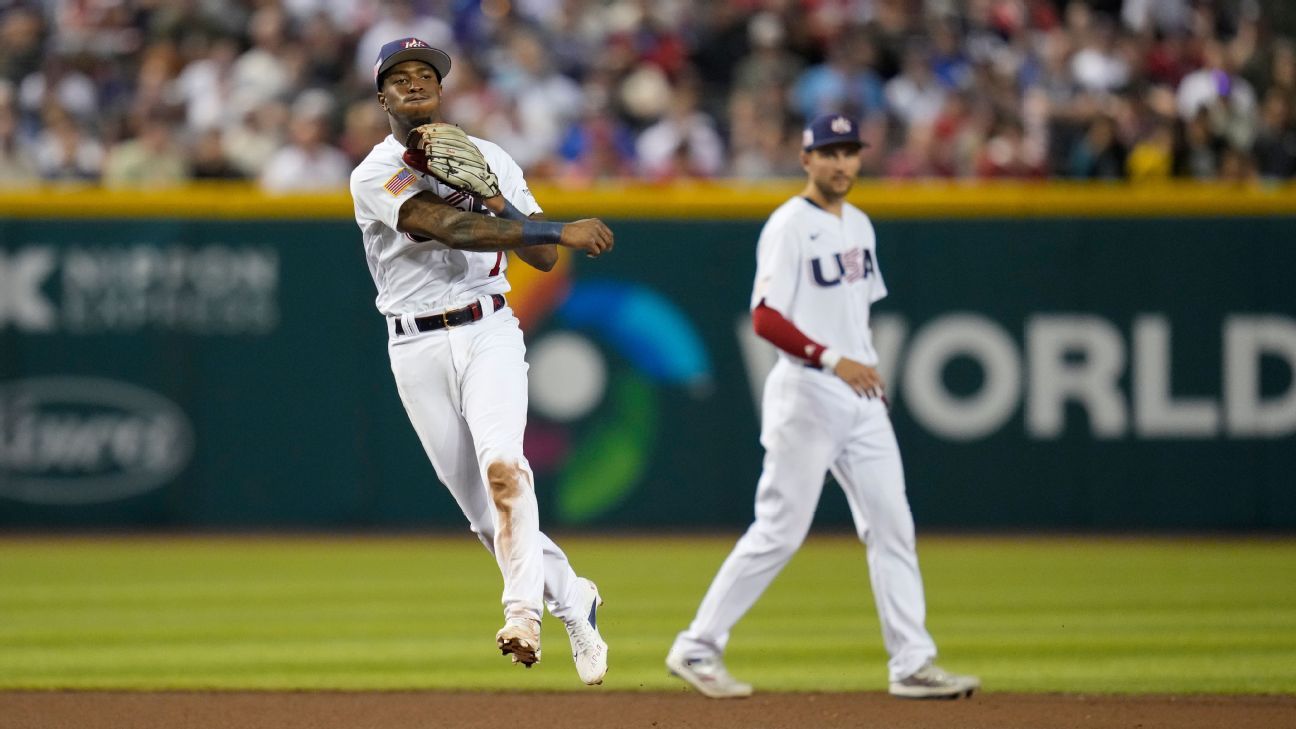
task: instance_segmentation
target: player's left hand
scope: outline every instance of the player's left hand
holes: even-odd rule
[[[845,357],[842,357],[835,368],[834,373],[851,387],[858,395],[871,398],[876,397],[885,397],[885,384],[881,376],[876,369]]]
[[[419,126],[410,131],[405,144],[409,151],[405,154],[405,161],[412,167],[431,175],[449,187],[473,194],[483,199],[499,196],[501,192],[497,176],[490,168],[480,150],[458,126],[444,122],[437,122]],[[417,152],[423,155],[421,168],[411,162],[411,156],[417,161],[418,155],[409,152]]]

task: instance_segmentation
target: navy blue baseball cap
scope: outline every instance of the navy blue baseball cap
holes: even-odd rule
[[[438,76],[438,81],[443,81],[451,67],[451,59],[446,52],[432,47],[418,38],[409,37],[392,41],[381,47],[374,69],[375,83],[380,91],[382,87],[382,75],[393,66],[406,61],[415,60],[425,62],[435,70]]]
[[[803,131],[802,147],[803,151],[807,151],[835,144],[852,144],[862,147],[866,146],[860,137],[858,126],[854,120],[844,115],[837,113],[821,115],[812,120]]]

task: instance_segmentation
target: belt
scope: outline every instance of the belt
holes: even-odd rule
[[[490,298],[493,305],[492,312],[484,312],[480,301],[476,301],[462,308],[449,310],[433,315],[417,317],[413,320],[415,328],[420,332],[427,332],[464,325],[477,321],[487,314],[499,310],[505,306],[506,302],[505,297],[501,294],[492,294]],[[396,317],[394,322],[395,334],[400,335],[406,334],[402,318]]]

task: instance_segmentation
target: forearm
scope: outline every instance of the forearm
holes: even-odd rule
[[[540,271],[548,272],[556,265],[558,258],[557,245],[535,245],[519,248],[514,251],[518,258]],[[506,198],[501,195],[482,201],[482,209],[492,212],[499,217],[510,220],[523,221],[530,220],[540,222],[546,221],[544,213],[537,213],[529,217],[509,202]]]
[[[558,242],[563,225],[526,220],[519,221],[462,211],[445,204],[438,198],[427,193],[411,199],[401,208],[398,223],[399,230],[419,237],[433,239],[442,244],[457,250],[484,252],[519,250],[530,247],[541,247]]]
[[[790,321],[777,311],[767,306],[762,302],[752,312],[753,328],[757,334],[785,352],[816,366],[835,366],[837,357],[831,352],[826,359],[823,354],[829,351],[827,347],[811,339],[802,332]]]

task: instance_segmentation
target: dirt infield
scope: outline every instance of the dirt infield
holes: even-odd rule
[[[1103,696],[988,693],[968,701],[922,702],[898,700],[879,693],[819,694],[769,693],[738,701],[712,701],[688,692],[652,693],[590,691],[583,693],[463,693],[417,692],[346,693],[338,692],[0,692],[0,729],[479,729],[516,726],[531,729],[827,729],[871,727],[890,729],[1074,729],[1194,729],[1198,728],[1259,729],[1296,727],[1296,696]]]

